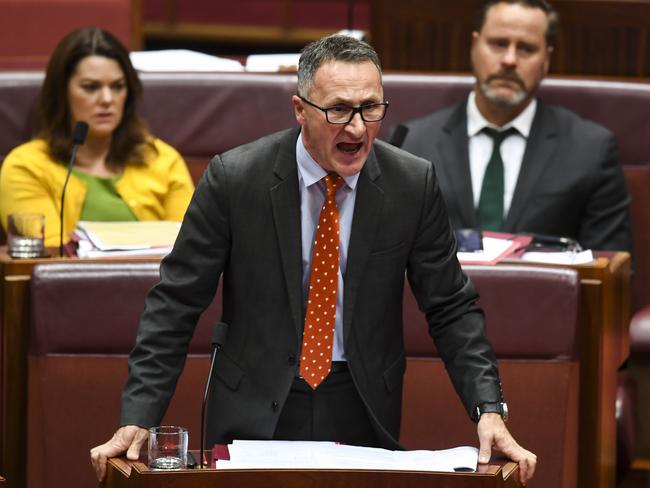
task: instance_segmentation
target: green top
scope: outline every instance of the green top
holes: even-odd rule
[[[87,190],[80,218],[80,220],[89,221],[136,221],[137,219],[132,212],[126,203],[117,192],[116,183],[121,178],[122,174],[110,177],[99,177],[90,175],[79,171],[73,170],[73,175],[87,184]]]

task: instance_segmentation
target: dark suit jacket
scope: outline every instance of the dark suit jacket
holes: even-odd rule
[[[595,249],[632,251],[629,219],[629,197],[622,169],[617,159],[617,147],[615,137],[610,131],[561,107],[547,106],[539,100],[512,201],[502,229],[506,232],[530,232],[575,238],[586,248]],[[466,106],[464,102],[405,124],[409,130],[401,148],[433,162],[452,223],[455,228],[477,228],[469,164]]]
[[[298,368],[305,300],[301,284],[301,226],[298,177],[295,149],[297,130],[274,134],[214,158],[199,183],[172,252],[161,264],[161,282],[148,295],[135,346],[130,358],[130,374],[123,396],[121,423],[147,427],[160,423],[175,386],[198,316],[212,300],[222,273],[224,321],[230,325],[226,346],[217,356],[208,430],[208,442],[272,438],[281,411]],[[383,446],[396,448],[399,431],[405,357],[402,327],[402,297],[405,269],[421,309],[425,312],[432,335],[468,412],[481,402],[500,400],[499,380],[494,354],[485,336],[483,314],[476,304],[477,294],[456,260],[456,250],[441,195],[430,163],[384,143],[377,141],[359,177],[349,248],[344,294],[344,344],[352,377],[366,405]]]

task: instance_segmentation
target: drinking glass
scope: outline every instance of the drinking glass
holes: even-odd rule
[[[45,256],[44,241],[44,228],[45,218],[42,214],[34,213],[13,213],[8,216],[7,241],[8,254],[13,258],[35,258]]]
[[[175,426],[157,426],[149,429],[149,438],[148,455],[149,467],[154,470],[174,470],[185,469],[187,464],[188,432],[186,428]]]

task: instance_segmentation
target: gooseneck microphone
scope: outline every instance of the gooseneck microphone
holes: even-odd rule
[[[205,424],[205,409],[209,393],[211,389],[211,384],[215,360],[217,354],[223,347],[226,341],[228,333],[228,324],[221,322],[217,322],[214,326],[211,341],[211,361],[203,399],[201,407],[200,438],[200,469],[203,469],[204,461],[204,452],[205,438],[204,434]]]
[[[74,128],[72,136],[72,147],[71,156],[67,168],[67,172],[63,187],[61,196],[60,217],[60,237],[59,256],[63,258],[63,240],[64,218],[64,203],[66,190],[69,179],[76,157],[77,151],[79,146],[84,144],[88,130],[88,124],[82,121],[78,121]]]
[[[402,148],[401,147],[409,131],[408,127],[400,124],[395,128],[393,133],[390,139],[389,143],[398,148]]]

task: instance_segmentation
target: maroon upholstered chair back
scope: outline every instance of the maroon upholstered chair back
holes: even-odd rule
[[[64,488],[94,486],[96,482],[89,463],[88,451],[92,447],[108,440],[117,427],[121,390],[127,376],[127,357],[134,343],[139,317],[142,312],[146,293],[159,279],[157,263],[126,263],[92,264],[80,262],[69,264],[44,264],[34,268],[31,283],[31,315],[28,398],[28,449],[31,461],[28,465],[28,487]],[[221,305],[219,297],[202,316],[189,349],[190,354],[164,422],[188,427],[190,432],[190,448],[198,448],[200,404],[208,371],[211,326],[221,315]]]
[[[498,357],[505,398],[511,410],[510,430],[519,442],[538,455],[540,462],[536,476],[529,486],[576,487],[579,364],[578,343],[579,277],[574,270],[521,266],[465,266],[465,270],[474,282],[481,296],[480,302],[486,314],[487,332]],[[427,324],[408,287],[405,291],[404,308],[405,344],[407,355],[401,441],[408,448],[440,449],[461,445],[478,445],[476,427],[469,419],[448,378],[447,373],[427,333]]]
[[[145,88],[141,110],[154,133],[175,146],[186,158],[207,160],[214,155],[269,133],[295,125],[290,97],[296,90],[295,75],[281,74],[223,73],[145,73],[140,76]],[[546,78],[540,89],[540,98],[548,103],[562,105],[611,129],[618,136],[621,162],[625,165],[650,164],[650,150],[645,142],[650,138],[650,127],[645,123],[650,117],[650,85],[642,83],[555,78]],[[385,74],[384,79],[385,96],[391,104],[380,135],[386,138],[394,126],[408,119],[422,115],[464,99],[473,85],[472,76]],[[10,149],[30,138],[33,130],[32,117],[43,73],[5,72],[0,74],[0,158],[4,157]]]

